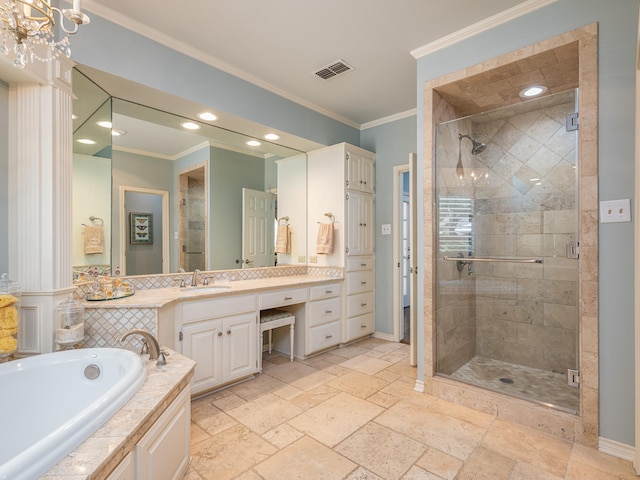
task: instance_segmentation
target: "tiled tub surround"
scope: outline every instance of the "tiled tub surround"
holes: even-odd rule
[[[41,478],[48,480],[57,480],[106,479],[113,470],[135,447],[138,442],[160,417],[167,408],[189,384],[195,365],[193,361],[171,350],[167,367],[159,371],[154,362],[144,358],[147,370],[147,379],[138,392],[106,423],[88,439]]]
[[[598,235],[598,125],[597,24],[592,24],[425,82],[423,86],[424,96],[423,152],[424,256],[423,274],[424,278],[424,388],[428,393],[538,429],[589,446],[598,447]],[[439,299],[436,295],[436,242],[435,179],[436,157],[435,126],[443,122],[475,114],[508,104],[523,87],[512,82],[540,82],[540,76],[551,82],[558,79],[566,83],[553,85],[551,91],[562,91],[579,87],[578,108],[580,115],[580,133],[578,137],[578,169],[577,177],[580,200],[577,211],[580,246],[580,267],[578,275],[578,363],[581,369],[580,404],[577,416],[437,376],[436,343],[438,324],[436,313]],[[511,86],[513,92],[500,90]],[[565,72],[554,79],[554,73]]]

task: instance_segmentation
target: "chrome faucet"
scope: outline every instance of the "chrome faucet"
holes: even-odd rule
[[[198,278],[201,273],[202,272],[198,269],[195,269],[193,273],[191,282],[191,286],[194,287],[198,285]]]
[[[165,356],[168,355],[161,348],[157,339],[149,331],[141,329],[131,329],[126,332],[120,337],[119,342],[123,343],[126,338],[132,335],[140,335],[144,344],[148,346],[150,360],[157,360],[156,365],[159,366],[163,366],[167,364]],[[144,353],[144,345],[142,353]]]

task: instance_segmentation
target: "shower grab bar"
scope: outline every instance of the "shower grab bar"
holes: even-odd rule
[[[544,263],[544,259],[530,258],[502,257],[453,257],[445,256],[443,259],[446,261],[454,261],[459,262],[464,265],[470,262],[496,262],[507,263],[505,262],[514,263],[531,263],[540,264]]]

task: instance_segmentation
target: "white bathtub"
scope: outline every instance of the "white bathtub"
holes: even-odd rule
[[[77,447],[103,424],[130,399],[145,381],[146,371],[139,355],[124,349],[108,348],[91,348],[51,353],[13,361],[0,365],[0,480],[32,480],[42,475]]]

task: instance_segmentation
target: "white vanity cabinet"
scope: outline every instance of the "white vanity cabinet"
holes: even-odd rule
[[[336,346],[341,343],[342,318],[342,287],[340,282],[320,285],[309,287],[309,300],[306,306],[305,315],[297,315],[296,320],[294,355],[299,358],[303,358],[329,348]]]
[[[218,299],[207,299],[185,302],[180,305],[182,326],[179,336],[182,348],[181,353],[197,362],[191,386],[192,393],[196,394],[253,374],[257,372],[257,295],[240,295]]]

